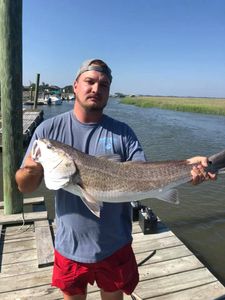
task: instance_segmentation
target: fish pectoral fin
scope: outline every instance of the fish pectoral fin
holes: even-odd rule
[[[164,201],[175,204],[179,204],[180,202],[179,203],[178,190],[176,189],[171,189],[169,190],[168,190],[159,194],[157,198]]]
[[[102,202],[97,201],[95,198],[86,191],[84,189],[80,189],[82,190],[82,194],[81,198],[84,203],[92,213],[98,217],[100,217],[100,209],[103,204],[102,203]]]

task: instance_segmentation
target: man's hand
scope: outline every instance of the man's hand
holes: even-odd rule
[[[16,173],[15,177],[18,187],[19,190],[23,193],[27,193],[32,192],[37,189],[37,188],[40,184],[43,177],[43,168],[41,164],[37,163],[32,159],[31,155],[28,155],[24,162],[23,167],[19,169]]]
[[[31,155],[28,155],[28,156],[24,162],[23,169],[26,170],[27,173],[31,175],[41,175],[39,174],[43,175],[43,168],[41,164],[36,162],[32,159]]]
[[[200,183],[204,181],[205,180],[210,180],[208,179],[215,180],[216,178],[216,174],[213,174],[205,171],[205,169],[208,165],[208,161],[207,157],[197,156],[189,159],[188,160],[189,163],[192,164],[197,164],[197,166],[194,166],[191,172],[192,176],[192,183],[195,185]]]

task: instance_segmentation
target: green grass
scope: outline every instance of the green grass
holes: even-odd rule
[[[209,114],[225,115],[225,99],[213,98],[194,98],[162,97],[155,97],[127,97],[122,99],[120,103],[135,105],[141,107],[154,107],[158,108],[178,111],[198,113]]]

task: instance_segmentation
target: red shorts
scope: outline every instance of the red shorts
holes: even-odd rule
[[[95,281],[100,289],[102,289],[106,292],[113,292],[120,290],[129,295],[133,292],[139,280],[138,270],[136,260],[131,245],[129,244],[116,251],[113,255],[101,261],[94,263],[80,263],[63,257],[60,253],[55,250],[55,257],[52,281],[52,285],[61,289],[66,294],[70,296],[81,294],[86,294],[87,285],[88,283],[93,285]]]

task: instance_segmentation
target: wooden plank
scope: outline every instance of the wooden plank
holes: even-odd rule
[[[12,276],[2,277],[0,281],[0,299],[6,299],[2,296],[12,292],[10,297],[16,297],[14,295],[18,296],[20,295],[24,300],[25,295],[29,295],[32,296],[32,289],[34,292],[34,289],[43,286],[41,285],[45,286],[45,289],[38,289],[41,294],[44,290],[44,293],[49,293],[50,289],[52,292],[51,284],[51,280],[52,272],[51,274],[52,267],[48,267],[44,269],[40,269],[39,271],[22,274],[19,276]],[[94,292],[98,290],[98,288],[96,285],[92,286],[89,285],[88,289],[90,292]],[[15,299],[17,298],[5,298],[7,299]],[[10,284],[8,284],[8,283],[10,279]],[[41,299],[47,299],[45,297]],[[30,299],[32,298],[28,298],[26,299]],[[21,294],[19,293],[22,292]]]
[[[18,214],[5,215],[1,216],[0,224],[4,225],[9,224],[14,224],[23,223],[23,216],[25,221],[26,222],[30,222],[40,220],[46,220],[47,218],[47,211],[43,211],[41,212],[34,212],[24,213],[24,215],[20,213]]]
[[[24,198],[23,201],[23,205],[38,204],[43,203],[44,201],[44,197],[35,197],[31,198]],[[0,201],[0,209],[3,209],[4,207],[4,201]]]
[[[25,225],[21,226],[21,224],[14,224],[10,225],[10,224],[4,226],[6,233],[6,237],[11,235],[12,234],[14,234],[18,232],[18,230],[20,231],[22,227],[22,232],[24,233],[28,232],[33,233],[34,236],[34,225],[31,221],[31,223],[29,223]]]
[[[23,238],[28,239],[33,237],[33,238],[35,237],[34,233],[34,229],[33,224],[29,224],[29,225],[6,226],[4,233],[4,242],[9,242],[13,240],[19,240]]]
[[[6,253],[15,253],[19,251],[23,251],[32,249],[36,249],[36,244],[35,239],[27,239],[29,240],[17,241],[16,241],[8,243],[4,243],[3,252],[3,258]]]
[[[53,286],[52,288],[50,284],[44,284],[46,285],[32,287],[28,288],[20,289],[13,291],[6,292],[0,293],[0,295],[1,299],[8,300],[17,300],[21,299],[26,300],[30,299],[57,300],[61,300],[63,299],[62,292],[58,289],[54,287]]]
[[[176,259],[175,259],[168,261],[161,262],[150,264],[152,265],[144,265],[140,267],[139,266],[140,281],[144,280],[156,278],[187,271],[202,268],[204,267],[202,263],[193,255],[185,257]]]
[[[132,225],[132,232],[133,234],[142,232],[138,222],[133,222]]]
[[[54,250],[51,232],[49,226],[49,224],[47,220],[43,221],[35,221],[34,223],[35,227],[35,231],[36,241],[37,251],[38,267],[44,267],[53,264],[54,258]]]
[[[23,129],[22,127],[23,135],[23,143],[25,143],[26,144],[30,139],[33,133],[36,128],[43,120],[43,110],[24,110],[23,113]],[[2,149],[2,129],[1,118],[0,121],[0,146]]]
[[[96,300],[100,299],[100,291],[95,291],[97,292],[88,293],[87,298],[87,300]],[[124,300],[131,300],[131,296],[124,294],[123,299]]]
[[[94,292],[89,293],[91,292],[88,292],[87,299],[88,300],[93,300],[100,299],[100,290],[98,290]]]
[[[31,249],[27,250],[14,252],[6,253],[5,252],[2,258],[2,265],[9,265],[16,264],[20,263],[37,259],[37,253],[36,249]]]
[[[30,240],[35,240],[35,236],[22,236],[24,235],[21,236],[18,238],[5,239],[4,242],[4,246],[8,244],[11,245],[9,244],[16,243],[20,243]]]
[[[149,260],[144,263],[144,265],[150,264],[158,262],[169,261],[169,260],[179,258],[188,256],[192,255],[191,251],[185,246],[184,245],[181,245],[170,248],[160,249],[159,248],[156,252]],[[135,254],[135,255],[137,262],[138,263],[139,263],[147,257],[153,251],[150,251],[148,252],[139,253]]]
[[[135,290],[135,295],[142,299],[150,299],[175,292],[181,291],[187,289],[196,287],[212,283],[218,280],[205,268],[200,268],[200,269],[189,271],[184,272],[167,276],[157,278],[150,280],[141,281]]]
[[[32,271],[39,272],[37,271],[41,272],[43,270],[37,268],[37,259],[32,260],[16,263],[12,264],[8,264],[2,265],[0,275],[0,281],[2,277],[19,276],[23,274],[26,274]]]
[[[133,248],[135,253],[148,252],[154,250],[166,248],[169,248],[175,246],[182,245],[182,243],[176,236],[173,236],[162,239],[156,240],[155,241],[150,243],[146,243],[145,239],[142,241],[133,244]]]
[[[200,299],[204,300],[221,299],[219,300],[225,299],[225,289],[223,285],[217,281],[218,282],[208,284],[206,285],[200,286],[193,288],[170,294],[169,294],[163,296],[157,297],[157,300],[191,300],[196,299],[200,300]]]
[[[44,202],[44,197],[42,196],[38,197],[26,198],[24,198],[24,205],[35,204],[39,204]]]
[[[42,122],[43,118],[43,111],[41,110],[26,110],[24,111],[23,112],[23,138],[25,143],[27,143],[31,137],[36,127]]]
[[[143,235],[143,233],[137,233],[133,235],[133,242],[136,243],[143,241],[148,242],[153,242],[155,240],[166,239],[164,238],[170,237],[175,235],[170,231],[166,231],[164,232],[153,234]]]
[[[48,284],[50,285],[51,281],[51,277],[52,275],[50,271],[49,273],[49,269],[44,270],[43,268],[40,272],[32,272],[20,275],[21,276],[13,276],[5,277],[1,278],[0,283],[0,299],[4,299],[1,294],[1,293],[15,291],[17,290],[30,288]],[[9,278],[10,280],[10,285],[9,282]]]
[[[89,284],[88,287],[88,293],[94,293],[99,291],[99,289],[96,283],[95,283],[92,285]]]

